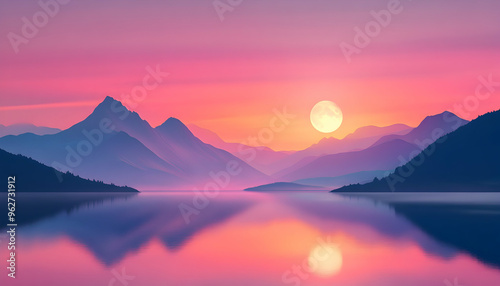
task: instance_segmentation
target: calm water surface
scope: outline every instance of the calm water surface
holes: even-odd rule
[[[234,286],[257,285],[425,286],[500,286],[500,194],[395,194],[344,196],[319,192],[308,193],[300,192],[259,193],[239,192],[222,193],[209,201],[205,208],[199,209],[193,204],[193,193],[142,193],[137,195],[87,194],[18,194],[17,215],[19,226],[17,233],[17,276],[15,280],[8,278],[4,261],[0,285],[113,285],[118,286],[193,285]],[[0,256],[7,259],[6,235],[0,237]],[[193,212],[188,221],[181,215],[180,207]]]

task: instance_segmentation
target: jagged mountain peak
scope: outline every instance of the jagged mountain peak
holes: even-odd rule
[[[425,117],[423,121],[421,122],[417,128],[426,126],[430,125],[434,125],[440,122],[452,122],[455,120],[459,120],[464,122],[464,124],[468,122],[468,121],[461,118],[453,113],[449,111],[444,111],[442,113]]]
[[[187,136],[191,137],[195,137],[189,129],[183,122],[176,118],[172,117],[169,117],[164,123],[157,127],[155,128],[158,130],[171,136],[178,137],[183,137]]]

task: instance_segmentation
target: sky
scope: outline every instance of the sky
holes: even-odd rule
[[[158,85],[129,107],[155,127],[171,117],[212,130],[228,142],[244,142],[268,129],[277,112],[294,114],[285,126],[261,143],[277,150],[296,150],[305,148],[325,137],[341,138],[362,126],[371,125],[384,126],[401,122],[415,127],[424,117],[448,110],[469,120],[489,111],[500,109],[500,87],[495,87],[487,99],[474,99],[477,87],[485,77],[500,82],[500,0],[465,1],[461,0],[410,1],[384,0],[337,1],[333,0],[282,0],[276,1],[246,0],[224,12],[217,12],[212,0],[118,0],[64,0],[44,24],[39,1],[22,1],[0,0],[0,124],[27,123],[64,129],[84,119],[108,95],[120,100],[142,85],[150,67],[169,74]],[[309,120],[310,111],[316,103],[325,100],[333,101],[341,108],[344,118],[342,126],[334,133],[324,134],[314,129]],[[368,43],[347,59],[340,45],[355,47],[356,27],[364,31],[367,25],[373,29],[369,30]],[[397,6],[384,25],[373,25],[374,17],[372,11],[379,12]],[[24,17],[32,23],[34,15],[40,26],[35,33],[23,35]],[[17,42],[12,40],[13,34],[17,35]],[[460,108],[466,102],[468,109]]]

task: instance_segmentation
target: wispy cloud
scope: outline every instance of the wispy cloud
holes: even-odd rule
[[[13,110],[23,110],[40,109],[61,108],[73,107],[90,106],[95,106],[99,104],[99,101],[80,101],[78,102],[66,102],[50,103],[38,104],[26,105],[4,106],[0,106],[0,111]]]

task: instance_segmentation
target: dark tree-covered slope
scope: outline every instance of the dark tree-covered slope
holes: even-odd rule
[[[0,171],[1,179],[5,181],[5,187],[0,189],[0,192],[7,192],[7,181],[9,176],[15,176],[15,186],[16,192],[139,192],[131,187],[121,187],[110,184],[106,184],[99,181],[83,179],[70,173],[62,173],[50,167],[44,165],[32,159],[19,155],[12,154],[0,149]]]

